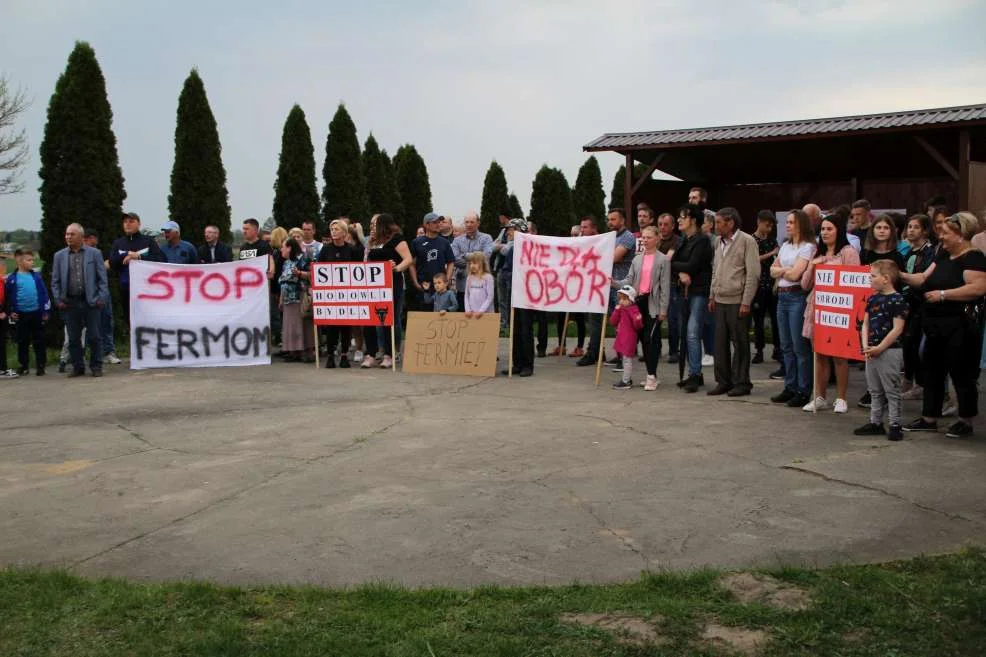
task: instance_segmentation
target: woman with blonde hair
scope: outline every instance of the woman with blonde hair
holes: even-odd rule
[[[278,303],[280,295],[280,285],[279,278],[283,269],[284,258],[281,254],[281,247],[288,238],[287,230],[279,226],[272,229],[270,242],[274,267],[274,272],[269,284],[270,300],[270,311],[271,339],[274,344],[280,345],[282,341],[282,315],[278,308]]]

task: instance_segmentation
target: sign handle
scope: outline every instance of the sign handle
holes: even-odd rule
[[[512,351],[514,327],[514,315],[515,309],[511,306],[510,313],[509,333],[508,340],[508,378],[512,378],[513,364],[513,355]]]
[[[602,326],[599,345],[599,354],[597,362],[595,381],[595,386],[598,387],[600,383],[601,371],[605,353],[605,344],[606,322],[607,316],[604,312],[602,319]]]
[[[313,320],[313,333],[314,341],[315,361],[315,365],[317,371],[320,366],[320,350],[318,330],[318,326]],[[332,354],[328,354],[327,358],[332,358]]]
[[[396,342],[396,338],[395,323],[391,323],[391,335],[392,359],[392,371],[396,373],[396,363],[397,359]]]
[[[565,315],[562,333],[560,337],[561,354],[562,356],[566,355],[567,331],[569,323],[569,312],[566,312]]]

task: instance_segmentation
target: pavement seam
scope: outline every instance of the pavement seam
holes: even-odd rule
[[[622,546],[641,558],[644,570],[650,570],[650,561],[646,554],[638,548],[632,540],[627,537],[622,536],[609,526],[607,522],[593,509],[590,503],[577,496],[574,491],[569,490],[569,495],[575,500],[577,500],[577,505],[593,518],[601,529],[617,539]]]
[[[783,465],[782,469],[790,470],[820,478],[827,481],[882,494],[906,503],[922,510],[940,515],[952,520],[959,520],[976,523],[977,521],[959,514],[952,513],[938,509],[904,497],[898,494],[876,486],[872,486],[833,477],[805,468],[793,465]]]
[[[618,424],[607,418],[599,416],[586,414],[576,414],[575,417],[578,417],[597,420],[608,423],[614,428],[621,429],[642,435],[647,437],[656,439],[664,443],[669,443],[670,441],[666,438],[660,435],[656,434],[627,425]]]

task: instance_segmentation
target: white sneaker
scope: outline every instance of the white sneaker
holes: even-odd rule
[[[104,362],[112,364],[120,364],[122,361],[117,357],[115,353],[111,353],[104,356]]]
[[[370,355],[366,355],[362,360],[360,367],[365,369],[370,368],[376,367],[378,365],[378,361],[374,357]]]
[[[806,412],[815,412],[828,409],[830,406],[826,399],[822,397],[816,397],[815,401],[810,402],[802,407],[802,410]]]
[[[915,384],[909,389],[906,392],[902,393],[901,398],[904,400],[921,400],[923,397],[923,388],[919,385]]]
[[[393,362],[390,356],[385,355],[380,363],[380,368],[384,369],[388,369],[393,366]]]
[[[359,350],[355,350],[353,356],[352,361],[355,362],[359,362],[363,360],[364,356],[363,352]]]
[[[701,363],[702,367],[710,367],[714,366],[714,359],[712,355],[707,354],[702,357],[702,361]]]
[[[9,369],[5,371],[0,371],[0,378],[19,378],[19,374],[13,369]]]
[[[844,414],[848,412],[848,404],[846,400],[842,399],[837,399],[834,405],[833,412],[839,414]]]
[[[647,375],[646,380],[644,384],[644,391],[655,391],[657,388],[659,383],[655,377],[657,376]]]

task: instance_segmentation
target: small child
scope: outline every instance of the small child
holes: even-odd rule
[[[426,282],[423,283],[424,294],[423,296],[425,304],[433,306],[433,311],[443,315],[448,311],[455,312],[458,310],[458,304],[455,293],[448,289],[448,281],[447,276],[443,273],[437,273],[433,277],[431,286]],[[429,289],[434,286],[434,293]]]
[[[480,318],[483,313],[492,311],[494,296],[494,280],[489,269],[489,265],[485,256],[482,252],[473,252],[467,255],[468,275],[465,283],[464,298],[464,309],[466,316]]]
[[[18,249],[15,253],[17,270],[7,276],[4,284],[6,303],[11,321],[16,322],[16,334],[18,357],[20,367],[16,374],[23,375],[29,373],[29,350],[33,344],[37,377],[45,375],[46,359],[45,332],[45,324],[48,320],[51,307],[49,295],[40,275],[34,271],[34,253],[28,249]]]
[[[616,327],[615,351],[622,359],[623,370],[621,380],[614,384],[613,388],[619,390],[628,390],[632,388],[632,365],[636,355],[636,347],[639,333],[643,327],[643,319],[640,311],[635,303],[636,293],[632,286],[625,285],[618,290],[617,305],[610,318],[610,324]]]
[[[895,289],[899,276],[899,267],[891,260],[878,260],[870,265],[871,286],[875,291],[868,301],[861,331],[862,350],[866,360],[865,367],[868,392],[872,399],[869,422],[853,431],[855,435],[868,436],[887,434],[888,440],[899,441],[903,437],[901,423],[901,376],[903,365],[903,358],[900,338],[904,330],[909,308],[903,296]],[[889,420],[889,431],[884,430],[883,421],[885,413]]]

